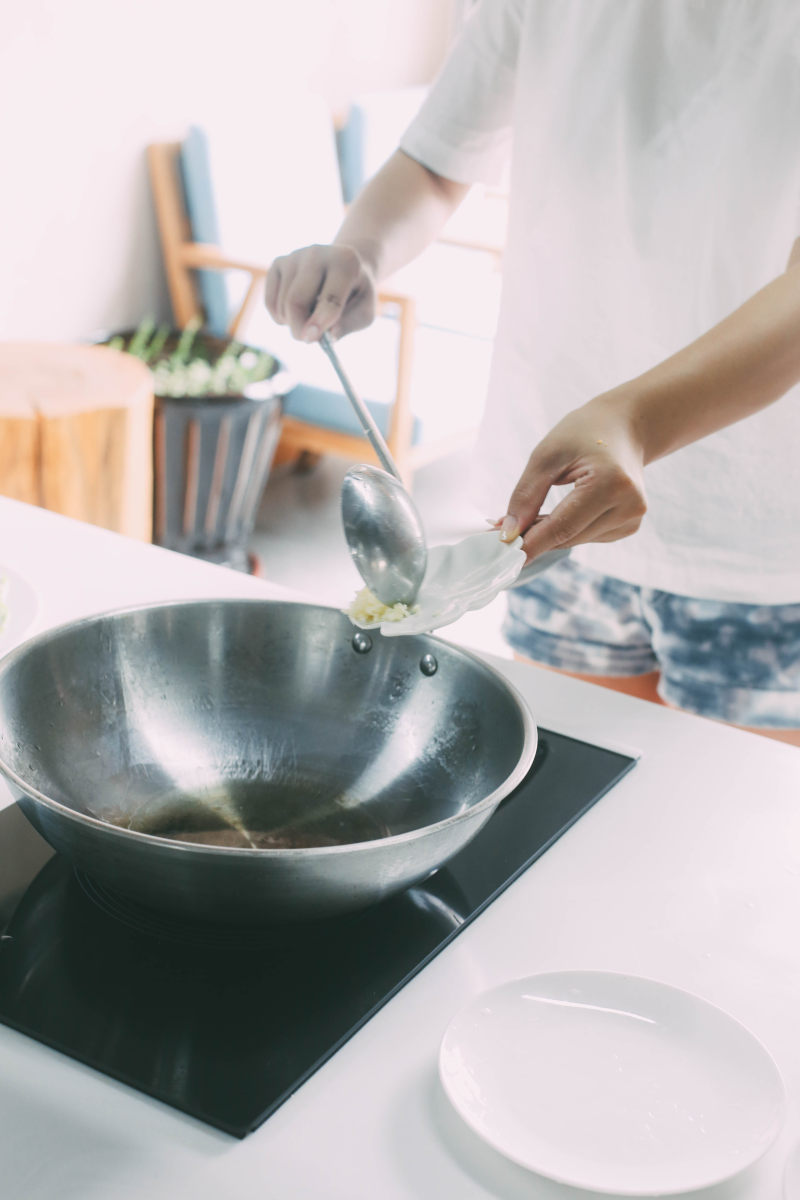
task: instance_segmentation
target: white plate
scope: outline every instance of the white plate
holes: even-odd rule
[[[447,1096],[468,1125],[504,1156],[546,1177],[575,1186],[622,1195],[668,1195],[702,1188],[732,1177],[761,1156],[775,1140],[784,1119],[786,1100],[781,1074],[765,1048],[745,1027],[709,1002],[666,984],[628,975],[571,970],[512,981],[478,996],[451,1021],[440,1048],[439,1072]]]
[[[427,570],[413,612],[401,619],[363,622],[352,617],[353,623],[364,629],[379,628],[383,636],[398,636],[427,633],[453,623],[466,613],[486,606],[503,590],[529,579],[568,554],[569,550],[556,550],[543,554],[526,567],[521,537],[510,543],[502,543],[496,530],[487,530],[469,536],[457,543],[432,547],[428,552]]]
[[[800,1200],[800,1142],[791,1151],[786,1164],[783,1186],[783,1194],[784,1200]]]
[[[31,584],[10,568],[3,566],[0,562],[0,654],[4,653],[20,641],[36,617],[39,606],[38,596]]]

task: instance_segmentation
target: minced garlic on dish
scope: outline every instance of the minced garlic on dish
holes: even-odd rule
[[[377,625],[384,621],[393,622],[400,622],[417,611],[419,606],[400,603],[392,605],[386,605],[376,597],[366,585],[358,592],[350,606],[346,611],[346,615],[355,623],[361,625]]]

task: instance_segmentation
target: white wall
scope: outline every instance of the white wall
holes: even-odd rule
[[[135,4],[113,0],[0,0],[0,338],[80,339],[99,329],[135,324],[145,312],[166,317],[168,310],[145,165],[145,148],[149,141],[181,136],[188,123],[210,114],[240,115],[268,137],[268,122],[277,119],[285,89],[306,87],[323,93],[336,109],[361,90],[428,82],[442,58],[450,30],[452,0],[218,0],[139,0]]]

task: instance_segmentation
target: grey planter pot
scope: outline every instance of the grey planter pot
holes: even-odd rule
[[[153,448],[154,490],[153,541],[160,546],[245,571],[254,569],[248,545],[280,435],[284,397],[293,384],[279,360],[275,360],[275,369],[269,378],[247,386],[240,395],[155,397]],[[197,336],[198,345],[215,358],[229,342],[201,331]],[[92,339],[99,343],[109,342],[115,333],[105,333]],[[164,353],[172,349],[179,335],[179,330],[167,341]],[[122,330],[115,335],[129,339],[135,330]]]

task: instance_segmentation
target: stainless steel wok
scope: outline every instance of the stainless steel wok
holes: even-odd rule
[[[26,816],[49,843],[102,884],[148,906],[202,919],[258,923],[322,917],[365,906],[422,879],[470,840],[526,774],[536,751],[536,728],[523,700],[502,676],[476,657],[431,637],[368,638],[335,609],[258,600],[212,600],[151,605],[108,613],[53,629],[26,642],[0,660],[0,768]]]

